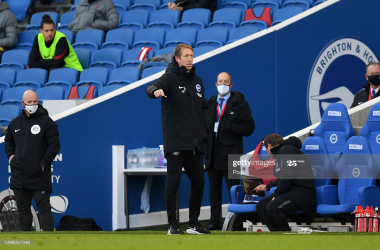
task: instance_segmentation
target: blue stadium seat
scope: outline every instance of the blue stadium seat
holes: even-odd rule
[[[237,8],[243,11],[244,11],[250,7],[252,2],[251,0],[237,0],[239,1],[231,0],[225,0],[222,4],[222,8]]]
[[[121,66],[124,67],[136,67],[141,64],[142,61],[138,59],[141,51],[141,48],[135,48],[137,49],[132,49],[128,51],[124,54],[124,57],[123,62]],[[153,50],[150,50],[147,55],[146,59],[154,57],[155,54]]]
[[[80,100],[87,99],[85,98],[87,93],[88,93],[89,89],[92,84],[85,84],[78,86],[78,90],[77,88],[78,94],[78,98],[75,99],[82,99]],[[98,95],[98,88],[100,87],[96,87],[94,90],[93,94],[91,99],[95,99]],[[73,97],[72,99],[74,99]]]
[[[152,75],[162,71],[165,71],[166,69],[166,67],[162,66],[156,66],[158,67],[153,67],[147,68],[143,71],[141,79],[145,78]]]
[[[26,68],[28,64],[28,61],[30,52],[26,50],[20,49],[15,49],[17,50],[12,50],[4,52],[2,56],[1,61],[0,68],[10,68],[15,70],[18,72]]]
[[[203,29],[208,27],[211,20],[211,11],[207,9],[195,8],[196,9],[192,9],[184,11],[183,13],[181,22],[178,25],[179,29],[181,27],[186,27],[195,28],[199,31]]]
[[[149,12],[145,10],[131,10],[126,12],[122,15],[122,17],[119,26],[119,28],[128,28],[132,29],[136,32],[137,32],[147,27],[149,19]]]
[[[113,0],[114,6],[115,4],[116,9],[124,9],[124,11],[129,10],[133,1],[131,0]]]
[[[206,47],[198,47],[193,49],[194,53],[194,57],[196,57],[209,52],[215,49],[215,47],[210,47],[204,46]]]
[[[166,37],[165,48],[171,47],[175,47],[179,44],[180,44],[184,43],[189,45],[194,48],[196,42],[197,36],[197,30],[193,28],[179,28],[177,29],[171,30]]]
[[[14,87],[18,87],[22,86],[25,87],[29,87],[33,89],[35,91],[39,88],[44,87],[47,80],[47,76],[48,74],[47,70],[38,68],[33,68],[29,69],[21,70],[17,75],[16,81],[14,85]]]
[[[303,12],[303,9],[299,7],[286,7],[288,8],[284,8],[277,10],[274,14],[274,16],[272,26],[273,26],[277,24]]]
[[[371,109],[368,116],[366,123],[362,128],[360,132],[360,136],[362,136],[366,138],[369,143],[373,156],[377,163],[379,169],[380,171],[380,103],[376,103]]]
[[[173,54],[174,56],[174,48],[172,47],[166,47],[168,48],[164,48],[159,50],[158,51],[156,54],[156,56],[167,54],[170,53],[168,54]]]
[[[94,86],[98,88],[105,86],[108,81],[109,70],[105,68],[95,67],[93,68],[89,68],[82,71],[80,75],[80,78],[76,85],[78,86],[82,85],[86,85],[86,84]]]
[[[168,9],[168,3],[172,1],[173,0],[162,0],[160,7],[160,9]]]
[[[126,67],[122,67],[124,68],[119,68],[114,70],[110,75],[109,81],[108,81],[107,85],[117,85],[124,86],[137,81],[140,79],[140,75],[141,73],[139,69],[138,68]]]
[[[39,31],[41,27],[40,26],[42,21],[42,17],[46,14],[48,14],[51,18],[53,21],[55,25],[55,27],[58,27],[59,19],[59,14],[54,12],[40,12],[33,14],[31,18],[30,25],[25,29],[28,30],[37,30]]]
[[[1,105],[15,105],[21,108],[23,108],[22,104],[21,103],[24,92],[28,90],[29,90],[33,89],[29,87],[19,87],[15,88],[10,88],[4,91],[3,97],[2,100]]]
[[[22,109],[18,106],[14,105],[8,105],[4,106],[0,106],[0,126],[2,127],[6,127],[8,126],[10,121],[12,120],[20,114]]]
[[[213,20],[212,21],[209,25],[209,27],[223,27],[228,29],[231,30],[239,26],[242,20],[242,11],[238,9],[232,8],[223,8],[225,9],[221,9],[214,12]]]
[[[107,49],[102,49],[95,52],[93,56],[92,62],[89,67],[99,67],[108,69],[110,74],[114,69],[115,69],[121,66],[122,61],[123,57],[123,51],[119,49],[111,48]]]
[[[261,30],[265,29],[269,26],[268,25],[265,21],[259,20],[249,20],[241,22],[240,27],[251,26],[253,26],[258,28]],[[265,8],[263,7],[257,7],[252,9],[253,12],[256,17],[261,17]],[[274,11],[272,8],[270,11],[270,15],[273,20]]]
[[[227,44],[228,44],[243,38],[258,32],[260,31],[259,28],[255,27],[247,26],[246,27],[242,27],[236,28],[230,31],[229,38]]]
[[[180,11],[176,10],[167,9],[165,10],[159,10],[152,13],[150,17],[150,23],[148,24],[148,28],[162,28],[166,30],[167,32],[171,30],[176,28],[180,20],[181,15]]]
[[[61,100],[65,99],[65,90],[63,87],[57,86],[51,86],[47,87],[39,88],[36,92],[38,96],[39,102],[42,106],[43,104],[43,100]]]
[[[71,87],[75,86],[78,80],[79,73],[80,72],[76,70],[71,68],[62,68],[58,69],[55,69],[50,72],[48,82],[44,85],[47,87],[54,86],[58,86],[64,88],[65,92],[64,97],[64,99],[67,99],[69,95],[71,88]]]
[[[352,213],[357,205],[365,206],[380,206],[380,188],[375,186],[374,186],[378,170],[375,160],[373,159],[371,150],[365,137],[359,136],[354,136],[348,140],[344,147],[342,158],[337,162],[336,169],[339,179],[338,186],[331,185],[318,187],[316,188],[319,204],[317,207],[317,213],[323,215],[329,215],[347,213]]]
[[[321,120],[321,123],[315,128],[314,135],[323,138],[328,150],[332,163],[335,165],[341,154],[345,145],[349,138],[355,135],[354,129],[353,128],[345,105],[340,103],[331,103],[325,110]]]
[[[16,43],[15,49],[24,49],[30,51],[31,51],[35,37],[39,34],[39,33],[40,32],[31,30],[32,31],[27,31],[21,32],[17,34],[17,45]]]
[[[102,46],[103,49],[108,48],[114,48],[121,49],[124,53],[132,47],[134,39],[134,31],[130,29],[126,29],[120,28],[121,29],[116,29],[108,31],[106,37],[106,39]]]
[[[116,85],[111,85],[100,88],[98,92],[98,96],[101,96],[111,92],[124,86],[120,85],[114,84]]]
[[[314,6],[318,5],[328,0],[317,0],[314,4]]]
[[[61,29],[63,30],[60,30],[58,31],[64,34],[71,45],[74,43],[75,33],[73,31],[67,30]]]
[[[73,5],[70,9],[71,12],[76,12],[76,8],[78,4],[79,4],[81,0],[75,0]]]
[[[17,73],[15,70],[11,69],[4,68],[0,68],[0,89],[2,89],[4,91],[9,88],[12,88],[14,85],[16,78]]]
[[[16,19],[18,22],[24,20],[27,16],[28,8],[29,8],[31,4],[31,0],[16,0],[11,1],[7,1],[8,4],[10,8],[10,11],[14,14]]]
[[[81,64],[83,69],[89,68],[91,61],[91,56],[92,58],[91,51],[91,50],[83,48],[75,48],[74,50]]]
[[[304,11],[308,9],[313,6],[314,2],[314,0],[284,0],[283,4],[283,8],[292,7],[299,7],[303,9]]]
[[[89,49],[92,53],[92,54],[99,49],[100,49],[104,41],[104,32],[103,30],[93,29],[89,29],[87,30],[79,31],[76,36],[75,43],[71,46],[74,48],[84,48]]]
[[[158,51],[159,49],[163,48],[165,40],[166,33],[164,29],[158,28],[147,28],[136,33],[134,42],[133,47],[134,48],[149,47],[153,48],[154,51]]]
[[[204,29],[199,32],[197,41],[196,46],[197,47],[201,47],[205,46],[219,48],[217,47],[221,47],[227,43],[227,40],[229,31],[227,28],[219,27],[211,27],[213,28],[208,28]]]
[[[73,20],[74,18],[75,12],[70,12],[63,13],[61,17],[59,27],[58,25],[57,30],[61,31],[62,30],[67,30],[69,29],[68,26]]]
[[[132,5],[130,9],[133,10],[145,10],[150,12],[151,13],[159,9],[159,8],[161,4],[161,0],[135,0],[133,5]]]
[[[268,7],[272,9],[276,10],[282,7],[282,1],[284,0],[254,0],[251,6],[251,8],[260,7]]]

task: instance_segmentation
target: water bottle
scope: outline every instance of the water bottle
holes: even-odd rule
[[[138,168],[140,163],[140,159],[139,154],[137,150],[130,150],[131,152],[130,156],[131,158],[130,162],[131,168]]]
[[[301,234],[310,234],[313,230],[311,228],[305,227],[301,227],[298,229],[298,233]]]
[[[160,155],[159,166],[162,167],[166,167],[167,165],[167,161],[164,154],[164,150],[163,145],[159,145],[160,151]]]

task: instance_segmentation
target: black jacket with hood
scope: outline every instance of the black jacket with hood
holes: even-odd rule
[[[20,115],[13,119],[9,124],[5,137],[5,152],[9,159],[11,155],[15,155],[10,162],[11,172],[10,188],[22,188],[52,192],[51,175],[51,164],[58,153],[60,149],[60,144],[58,128],[57,124],[49,117],[46,108],[45,110],[40,104],[36,112],[28,117],[23,109]],[[42,164],[45,166],[44,171],[42,171]]]
[[[355,94],[353,103],[352,104],[350,108],[356,107],[357,106],[368,101],[369,98],[370,84],[368,81],[366,86],[365,84],[363,87],[365,89],[360,90],[359,92]],[[380,91],[378,91],[375,95],[374,99],[375,98],[379,96],[380,96]]]
[[[164,75],[163,75],[146,89],[147,94],[150,98],[155,99],[154,92],[159,89],[162,89],[167,97],[161,97],[161,109],[163,136],[164,153],[166,154],[176,151],[197,150],[205,154],[205,147],[207,131],[209,127],[207,123],[208,111],[208,106],[207,101],[203,94],[205,90],[201,78],[196,75],[194,66],[188,74],[185,66],[179,67],[173,55],[171,64],[169,64]]]
[[[273,195],[275,197],[281,196],[286,198],[293,202],[303,209],[306,213],[312,213],[315,208],[316,197],[314,179],[310,163],[307,158],[300,149],[301,149],[302,145],[301,141],[295,137],[289,137],[288,139],[283,141],[280,145],[271,149],[272,153],[276,159],[276,163],[273,169],[273,174],[278,178],[276,181],[272,182],[266,186],[268,192],[273,186],[278,186]]]

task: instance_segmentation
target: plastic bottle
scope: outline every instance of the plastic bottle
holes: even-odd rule
[[[301,234],[310,234],[312,231],[312,229],[307,227],[301,227],[298,229],[298,233]]]
[[[165,167],[167,166],[167,162],[164,154],[164,150],[163,145],[159,145],[160,150],[160,154],[159,167]]]

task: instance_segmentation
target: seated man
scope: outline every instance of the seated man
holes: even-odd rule
[[[17,21],[13,13],[9,11],[10,8],[7,2],[0,2],[0,52],[3,52],[4,50],[8,50],[15,46],[17,42]]]
[[[190,9],[199,8],[203,8],[211,10],[213,13],[216,9],[216,6],[214,0],[177,0],[174,2],[169,2],[168,4],[168,8],[178,10],[182,12]]]
[[[54,22],[49,15],[44,15],[42,19],[40,32],[34,40],[32,49],[29,57],[28,68],[42,68],[50,71],[57,68],[67,67],[82,71],[83,69],[80,63],[74,50],[64,34],[60,32],[56,31]]]
[[[105,31],[117,28],[119,23],[119,16],[117,11],[112,0],[82,0],[76,8],[76,12],[74,16],[74,20],[69,24],[69,29],[76,33],[82,30],[91,29],[99,29]]]

